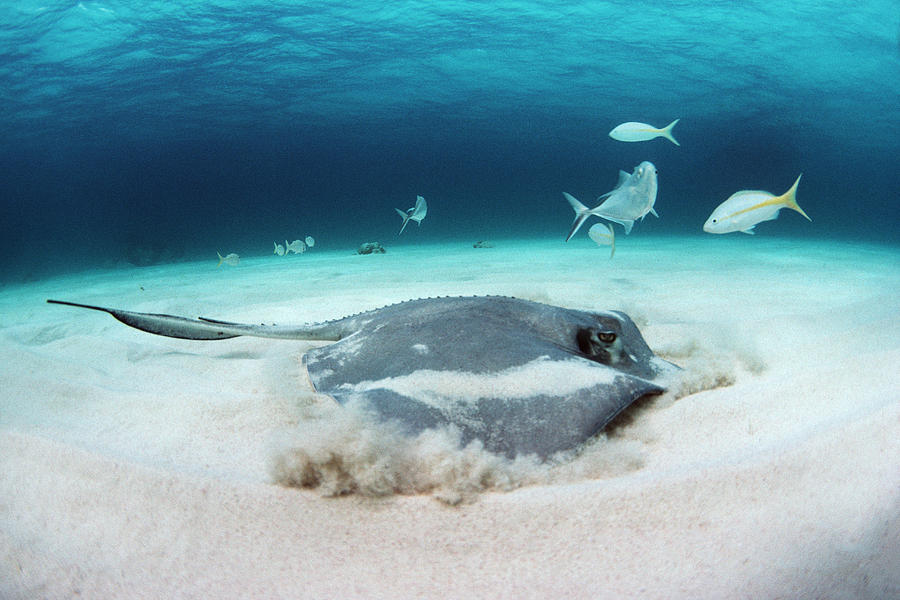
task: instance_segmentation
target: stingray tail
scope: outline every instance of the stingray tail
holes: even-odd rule
[[[245,335],[241,332],[227,331],[224,323],[220,324],[171,315],[133,312],[71,302],[47,299],[47,303],[71,306],[105,312],[127,325],[146,332],[173,338],[196,340],[207,340],[226,339]]]
[[[395,207],[395,210],[400,216],[403,220],[401,228],[397,235],[403,234],[402,233],[409,221],[411,215]]]
[[[575,212],[576,215],[569,233],[565,241],[568,242],[575,234],[584,222],[590,215],[590,209],[568,193],[563,192],[564,197],[569,203]]]
[[[143,313],[71,302],[48,299],[48,303],[88,309],[108,313],[122,323],[145,332],[168,337],[192,340],[213,340],[226,339],[242,336],[281,339],[335,341],[340,340],[346,333],[341,320],[303,325],[253,325],[223,321],[201,317],[197,319],[165,314]]]

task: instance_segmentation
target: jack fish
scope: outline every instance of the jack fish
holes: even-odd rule
[[[624,228],[626,234],[630,233],[635,220],[642,219],[648,212],[658,217],[653,207],[657,196],[657,169],[652,163],[645,161],[636,167],[632,175],[620,170],[618,183],[614,189],[598,198],[604,202],[591,210],[568,193],[562,193],[577,214],[566,240],[569,241],[588,217],[592,215],[621,224]]]

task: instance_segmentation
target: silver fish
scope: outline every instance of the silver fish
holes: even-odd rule
[[[395,208],[395,210],[403,220],[401,228],[398,234],[401,234],[410,220],[416,221],[419,225],[425,217],[427,213],[427,204],[425,200],[422,196],[417,196],[416,205],[405,212],[399,209]]]
[[[285,239],[285,245],[286,251],[296,254],[303,254],[306,250],[306,245],[303,240],[295,240],[289,243]]]
[[[219,260],[218,261],[217,267],[220,267],[223,263],[231,266],[235,266],[239,264],[240,258],[238,254],[234,253],[230,253],[223,257],[220,253],[216,252]]]
[[[648,212],[658,217],[654,209],[657,193],[657,169],[652,163],[645,161],[637,166],[632,175],[620,170],[618,183],[613,190],[602,195],[597,199],[605,201],[591,210],[568,193],[563,193],[575,212],[576,216],[566,241],[571,239],[586,219],[592,215],[621,224],[624,228],[626,234],[630,233],[635,220],[642,219]]]

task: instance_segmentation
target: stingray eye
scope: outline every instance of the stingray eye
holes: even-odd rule
[[[612,332],[599,332],[598,335],[599,340],[605,343],[613,343],[616,339],[616,334]]]

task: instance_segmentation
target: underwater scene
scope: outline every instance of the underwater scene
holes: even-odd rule
[[[260,597],[883,598],[900,596],[900,140],[900,5],[895,1],[442,1],[368,2],[23,0],[0,6],[0,253],[0,594],[3,598]]]
[[[644,160],[659,169],[658,218],[643,219],[637,234],[701,236],[703,223],[717,205],[741,189],[784,193],[802,172],[798,198],[814,224],[785,215],[759,229],[768,236],[897,243],[900,131],[900,9],[889,0],[858,3],[850,11],[840,2],[588,2],[555,5],[529,2],[403,2],[375,8],[363,3],[226,2],[146,3],[140,7],[108,2],[15,2],[2,9],[4,116],[0,120],[3,217],[0,228],[5,280],[53,271],[215,257],[216,248],[250,256],[271,252],[271,242],[317,234],[328,248],[351,247],[369,241],[408,243],[565,235],[571,216],[562,191],[590,205],[615,186],[620,169],[629,173]],[[662,138],[635,144],[608,135],[619,123],[644,122],[660,129],[676,119],[676,145]],[[395,238],[399,223],[393,209],[413,207],[418,194],[429,201],[428,225],[411,240]]]

